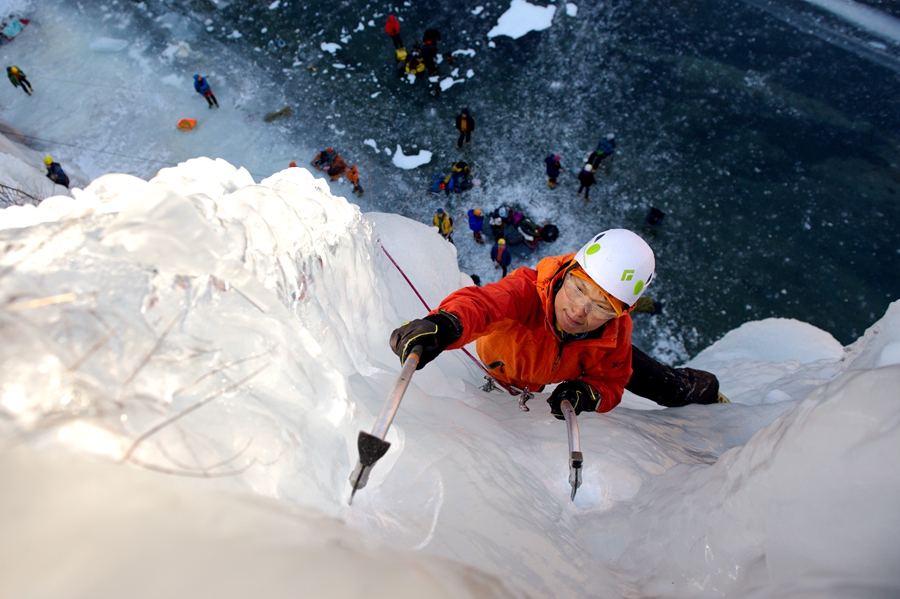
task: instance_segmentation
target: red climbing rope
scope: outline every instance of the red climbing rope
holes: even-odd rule
[[[464,348],[461,348],[464,353],[496,384],[508,391],[511,395],[516,396],[521,394],[521,390],[496,379],[492,377],[490,373],[479,360],[472,356],[470,352]],[[378,243],[381,248],[389,259],[394,265],[423,304],[428,311],[432,310],[408,277],[379,240]]]

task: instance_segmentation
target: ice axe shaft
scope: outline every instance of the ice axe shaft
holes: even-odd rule
[[[580,446],[580,437],[576,414],[571,404],[568,400],[563,400],[560,405],[567,426],[569,457],[569,482],[571,486],[571,493],[570,497],[573,502],[577,489],[581,486],[582,480],[581,476],[582,472],[583,456]]]
[[[353,488],[348,503],[351,504],[356,491],[365,487],[372,468],[377,461],[386,454],[390,446],[389,442],[385,441],[385,437],[418,364],[423,350],[422,346],[415,346],[407,357],[400,372],[391,390],[371,433],[360,431],[358,438],[358,445],[359,459],[357,465],[349,477]]]

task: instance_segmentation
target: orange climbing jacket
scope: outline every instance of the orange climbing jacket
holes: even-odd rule
[[[452,313],[459,317],[463,330],[462,337],[447,348],[458,349],[477,339],[477,353],[495,379],[537,393],[546,385],[572,379],[580,379],[590,384],[603,397],[596,412],[608,412],[620,403],[624,388],[632,373],[631,317],[627,314],[611,321],[580,339],[565,341],[555,326],[554,298],[574,254],[543,258],[534,269],[521,267],[497,283],[480,287],[465,287],[451,294],[440,304],[439,309]]]
[[[339,179],[340,175],[344,173],[346,168],[346,163],[344,159],[338,154],[327,171],[332,181],[335,181]]]
[[[358,170],[356,165],[353,165],[350,169],[345,172],[346,177],[350,183],[354,185],[354,186],[358,185],[359,179]]]

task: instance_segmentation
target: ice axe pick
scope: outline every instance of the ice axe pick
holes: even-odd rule
[[[384,456],[390,447],[390,443],[385,440],[388,430],[419,362],[423,349],[421,345],[417,345],[409,353],[381,411],[371,433],[360,431],[358,437],[358,443],[359,461],[350,476],[352,489],[348,504],[352,506],[352,501],[356,491],[365,487],[372,468],[379,459]]]
[[[569,457],[569,482],[571,486],[571,493],[570,497],[573,502],[577,489],[581,486],[582,478],[583,455],[580,446],[580,437],[576,414],[571,404],[568,400],[563,400],[560,405],[567,426]]]

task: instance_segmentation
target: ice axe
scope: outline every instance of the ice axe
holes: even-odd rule
[[[353,488],[347,505],[352,505],[352,501],[356,491],[365,487],[372,468],[379,459],[384,456],[390,447],[390,443],[385,440],[388,430],[419,362],[423,349],[421,345],[417,345],[409,353],[381,411],[371,433],[359,432],[358,443],[359,460],[349,479]]]
[[[582,472],[583,459],[583,455],[580,448],[580,437],[576,414],[571,404],[568,400],[563,400],[559,405],[564,416],[567,428],[569,456],[569,482],[571,486],[571,493],[570,497],[573,502],[577,489],[581,486],[582,480],[581,476]]]

